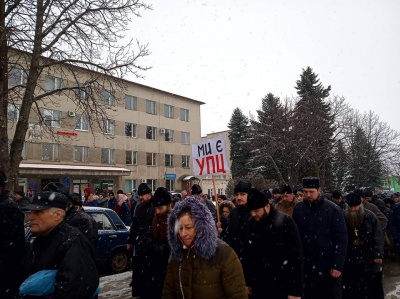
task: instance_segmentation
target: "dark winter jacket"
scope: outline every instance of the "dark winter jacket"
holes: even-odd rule
[[[389,209],[388,209],[383,201],[383,200],[378,199],[378,198],[376,195],[372,197],[371,202],[373,204],[377,206],[378,208],[386,217],[387,218],[389,213]]]
[[[363,206],[368,210],[374,213],[375,215],[378,219],[380,223],[381,227],[382,230],[386,229],[388,221],[387,217],[381,212],[377,206],[365,200],[363,202]]]
[[[139,255],[147,250],[151,243],[151,228],[153,219],[155,212],[155,210],[151,202],[139,204],[133,219],[132,224],[130,228],[130,233],[128,239],[128,244],[133,244],[134,248],[134,254]]]
[[[270,204],[270,212],[266,217],[262,218],[258,222],[253,219],[250,220],[247,227],[247,237],[248,241],[244,243],[243,265],[247,286],[252,288],[254,298],[262,298],[287,299],[289,295],[301,297],[303,290],[303,260],[301,244],[299,233],[296,225],[293,219],[286,214],[280,212]]]
[[[37,236],[33,242],[31,250],[25,260],[25,278],[41,270],[57,270],[56,279],[55,291],[53,295],[45,298],[61,299],[84,298],[90,299],[92,298],[99,283],[99,278],[94,259],[94,249],[84,235],[76,228],[71,226],[64,222],[55,227],[47,236]],[[31,297],[36,299],[42,297]]]
[[[98,237],[98,233],[97,224],[95,220],[91,216],[80,210],[76,206],[72,206],[66,211],[65,222],[74,227],[78,228],[81,232],[87,238],[94,248],[96,248]]]
[[[115,205],[119,207],[118,211],[118,214],[121,219],[124,223],[125,225],[130,226],[132,223],[131,210],[127,202],[123,202],[120,206],[119,205]]]
[[[384,236],[377,217],[369,210],[365,209],[365,216],[357,233],[347,225],[348,231],[348,247],[346,259],[346,266],[351,265],[363,265],[366,272],[381,272],[381,264],[376,264],[372,261],[375,259],[383,259]]]
[[[114,196],[112,196],[108,201],[108,208],[114,210],[115,210],[116,201],[116,197]]]
[[[171,258],[168,266],[166,279],[164,285],[163,294],[163,298],[170,299],[174,299],[183,298],[188,299],[205,298],[210,299],[219,298],[223,299],[236,298],[247,299],[248,295],[246,290],[242,268],[240,262],[232,248],[222,241],[218,239],[215,223],[210,212],[205,205],[199,202],[197,198],[189,197],[184,200],[176,204],[170,215],[168,222],[168,239],[171,249]],[[196,236],[194,244],[191,248],[184,248],[179,239],[176,229],[176,223],[178,215],[186,207],[190,208],[195,225],[196,231]]]
[[[342,200],[338,203],[337,203],[332,200],[333,203],[340,207],[343,212],[348,206],[347,203],[343,200]]]
[[[25,207],[30,203],[28,198],[26,197],[24,197],[19,200],[15,200],[15,201],[17,205],[20,209],[24,210]]]
[[[146,254],[149,258],[147,267],[145,267],[143,272],[139,275],[143,277],[143,285],[138,289],[143,289],[144,295],[141,294],[141,298],[160,299],[162,295],[162,291],[166,275],[167,267],[170,254],[170,250],[167,238],[167,224],[168,214],[159,216],[155,214],[152,225],[151,243]]]
[[[137,291],[141,298],[149,298],[145,295],[149,295],[148,289],[149,283],[149,279],[152,279],[149,266],[152,261],[152,257],[151,252],[152,248],[151,231],[152,223],[155,212],[154,206],[149,202],[139,204],[134,217],[130,228],[130,232],[127,243],[133,245],[133,254],[135,257],[135,264],[132,269],[132,280],[135,285]]]
[[[225,231],[221,232],[221,239],[230,245],[234,250],[238,256],[240,260],[242,259],[243,245],[244,240],[245,236],[245,227],[251,218],[250,212],[247,207],[237,207],[230,212],[229,217],[229,224]]]
[[[400,256],[400,202],[398,202],[392,207],[392,211],[389,215],[389,219],[387,228],[389,232],[393,239],[395,247],[394,248],[395,253]]]
[[[9,195],[8,193],[0,195],[0,298],[4,299],[13,298],[18,294],[18,289],[21,282],[19,275],[18,276],[22,260],[25,254],[24,225],[24,215],[17,205]]]
[[[293,218],[297,225],[299,230],[303,250],[304,260],[304,272],[318,271],[325,275],[329,273],[330,269],[335,269],[342,272],[344,265],[348,241],[346,224],[342,210],[335,204],[321,197],[316,202],[312,203],[305,201],[299,202],[294,208]]]

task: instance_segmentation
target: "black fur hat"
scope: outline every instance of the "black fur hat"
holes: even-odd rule
[[[288,185],[286,184],[280,189],[282,190],[282,194],[292,194],[293,192],[292,188]]]
[[[346,203],[350,206],[357,206],[361,204],[361,196],[357,193],[352,192],[348,194],[347,194],[345,198],[346,198]]]
[[[341,192],[337,190],[336,190],[332,192],[332,198],[337,199],[341,198]]]
[[[156,190],[153,197],[152,203],[154,207],[163,206],[170,204],[172,202],[170,193],[168,192],[166,188],[162,187],[160,187],[156,189]]]
[[[251,183],[247,181],[243,181],[241,180],[235,185],[234,190],[234,194],[241,192],[243,192],[249,194],[250,192],[251,187]]]
[[[194,195],[198,195],[202,193],[202,191],[201,187],[197,184],[193,184],[191,188],[191,194]]]
[[[320,179],[317,177],[307,177],[303,178],[303,188],[312,188],[319,189],[320,185]]]
[[[255,210],[264,207],[268,204],[268,200],[265,194],[255,188],[251,188],[249,196],[247,200],[247,206],[249,210]]]
[[[152,191],[149,186],[145,183],[141,183],[138,188],[138,195],[144,195],[152,192]]]

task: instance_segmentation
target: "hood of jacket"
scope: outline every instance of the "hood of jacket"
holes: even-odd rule
[[[177,203],[171,212],[168,219],[168,241],[171,248],[171,256],[172,260],[178,261],[182,260],[183,253],[182,252],[182,244],[178,236],[179,228],[177,221],[177,217],[183,209],[188,208],[190,209],[193,218],[195,222],[196,236],[192,249],[200,258],[209,259],[216,253],[218,235],[217,232],[216,225],[211,213],[205,204],[199,201],[199,199],[192,197],[187,197],[187,198]]]

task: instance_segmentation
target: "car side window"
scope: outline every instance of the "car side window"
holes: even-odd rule
[[[114,229],[110,221],[107,216],[101,213],[91,213],[91,215],[95,220],[97,222],[97,226],[99,230],[114,230]]]

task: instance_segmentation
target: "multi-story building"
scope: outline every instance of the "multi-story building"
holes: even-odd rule
[[[137,83],[106,76],[105,84],[98,90],[87,90],[85,86],[73,91],[78,101],[71,100],[71,90],[62,90],[66,86],[76,86],[78,81],[87,82],[89,78],[100,74],[84,69],[74,68],[74,75],[65,70],[61,71],[56,69],[41,74],[37,88],[38,93],[60,89],[60,93],[55,93],[49,98],[38,102],[38,113],[33,109],[29,119],[29,126],[23,151],[23,160],[20,165],[20,175],[19,184],[22,190],[36,192],[41,190],[48,182],[55,181],[63,183],[73,192],[81,192],[86,186],[101,191],[121,189],[128,193],[142,182],[148,183],[153,189],[163,185],[170,191],[186,189],[191,185],[186,181],[192,179],[191,143],[200,141],[200,105],[205,104],[199,101]],[[9,105],[8,113],[9,129],[9,140],[13,136],[21,107],[21,100],[15,99]],[[27,83],[23,69],[12,65],[9,80],[9,86]],[[84,102],[89,93],[98,92],[95,96],[99,102],[99,110],[76,103]],[[107,90],[107,82],[123,83],[124,88]]]

